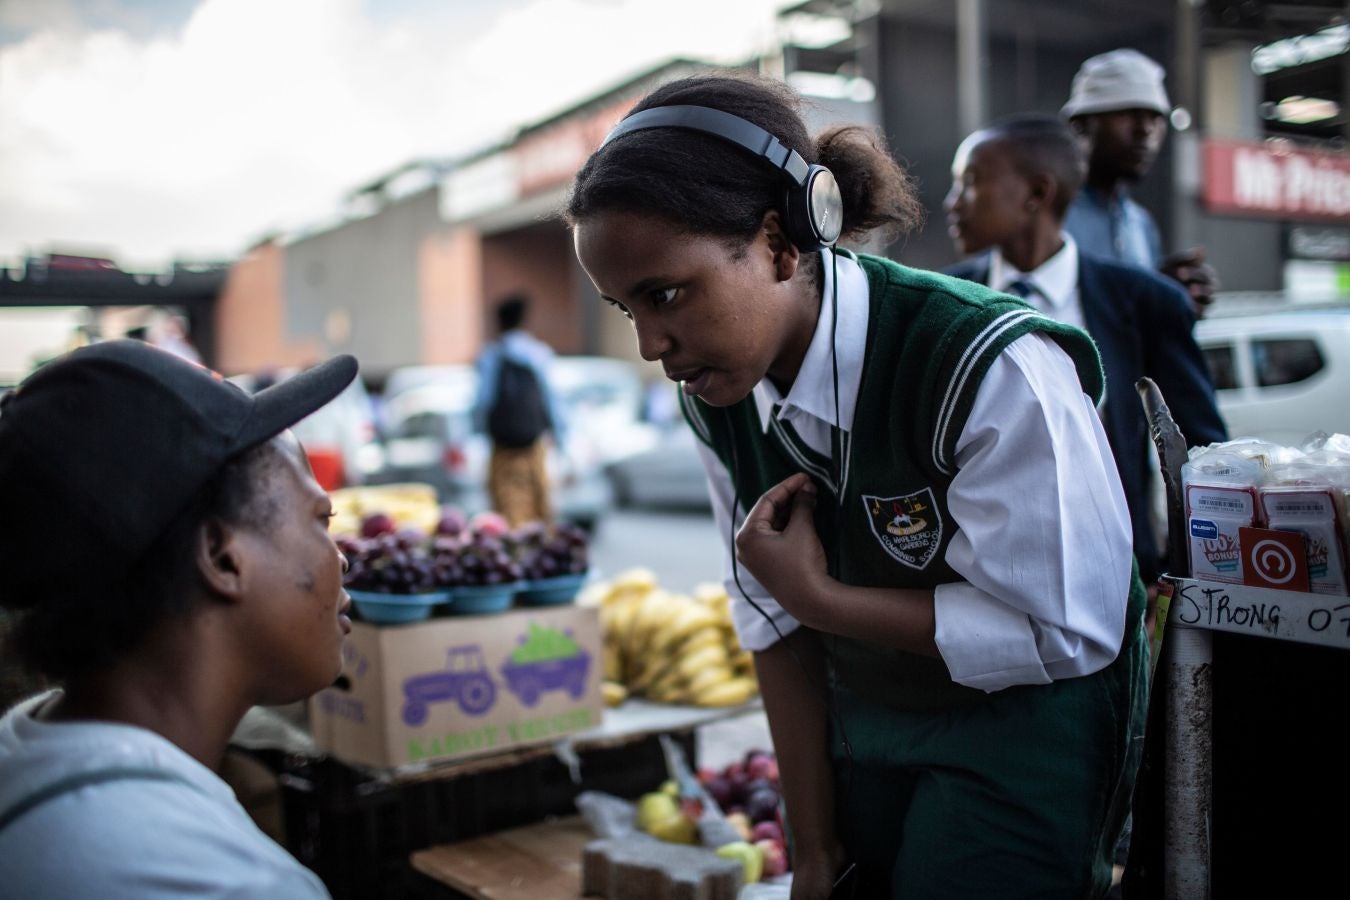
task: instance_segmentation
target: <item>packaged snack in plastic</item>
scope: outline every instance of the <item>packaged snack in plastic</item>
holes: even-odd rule
[[[1258,525],[1257,489],[1263,480],[1266,455],[1264,449],[1250,455],[1244,451],[1255,450],[1255,441],[1243,441],[1236,449],[1229,444],[1217,445],[1192,452],[1191,457],[1182,467],[1191,573],[1192,577],[1228,583],[1243,583],[1242,556],[1239,537],[1240,528]]]

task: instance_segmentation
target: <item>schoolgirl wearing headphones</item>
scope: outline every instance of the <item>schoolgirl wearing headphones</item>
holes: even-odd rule
[[[836,127],[812,141],[797,111],[798,97],[783,84],[731,74],[673,81],[643,99],[578,173],[567,208],[579,260],[604,300],[632,319],[641,355],[680,384],[684,412],[699,439],[718,525],[728,537],[733,615],[741,641],[754,656],[783,782],[797,899],[831,896],[930,898],[1086,897],[1104,895],[1142,744],[1146,651],[1140,626],[1145,594],[1132,565],[1130,516],[1094,404],[1103,388],[1100,362],[1087,335],[981,286],[834,248],[835,239],[861,240],[874,229],[904,230],[921,214],[908,179],[869,128]]]

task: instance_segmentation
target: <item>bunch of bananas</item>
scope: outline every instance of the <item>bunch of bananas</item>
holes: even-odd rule
[[[604,638],[604,680],[602,688],[607,703],[613,707],[631,695],[664,702],[716,707],[744,704],[758,692],[751,653],[741,648],[730,621],[728,596],[721,585],[705,584],[697,586],[691,596],[662,590],[650,570],[633,568],[610,581],[590,585],[578,599],[578,603],[598,606]]]
[[[399,529],[410,527],[429,533],[435,529],[440,515],[436,491],[432,484],[404,483],[347,487],[329,492],[335,515],[329,529],[335,534],[359,534],[362,517],[369,513],[382,512],[391,516]]]

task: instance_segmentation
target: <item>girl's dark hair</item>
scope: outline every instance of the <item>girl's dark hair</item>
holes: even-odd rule
[[[197,593],[196,549],[202,525],[213,520],[232,525],[266,527],[274,515],[273,505],[262,496],[261,485],[275,450],[271,441],[250,449],[228,462],[179,515],[119,583],[88,585],[79,591],[51,591],[15,613],[3,655],[17,660],[31,671],[57,683],[107,667],[133,650],[157,624],[189,610]]]
[[[654,128],[630,133],[594,153],[576,176],[564,214],[572,225],[598,213],[614,211],[656,216],[692,233],[723,236],[743,245],[759,230],[765,213],[780,206],[784,188],[783,177],[765,161],[715,136],[681,128]],[[910,179],[887,151],[883,138],[873,129],[852,125],[830,127],[813,142],[799,114],[800,97],[784,83],[735,73],[724,73],[680,79],[662,86],[639,102],[628,115],[650,108],[673,105],[707,106],[739,116],[770,132],[809,162],[829,167],[840,186],[844,207],[842,239],[856,239],[881,228],[888,241],[918,224],[924,214]]]

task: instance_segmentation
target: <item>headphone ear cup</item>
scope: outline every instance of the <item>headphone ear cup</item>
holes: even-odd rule
[[[839,237],[842,224],[842,200],[836,180],[830,170],[822,166],[812,165],[809,170],[804,184],[799,186],[789,181],[785,188],[783,206],[785,222],[789,238],[801,252],[813,252],[833,246]]]
[[[790,241],[801,252],[805,253],[818,251],[823,247],[810,222],[805,189],[790,182],[785,185],[782,206],[785,230]]]

